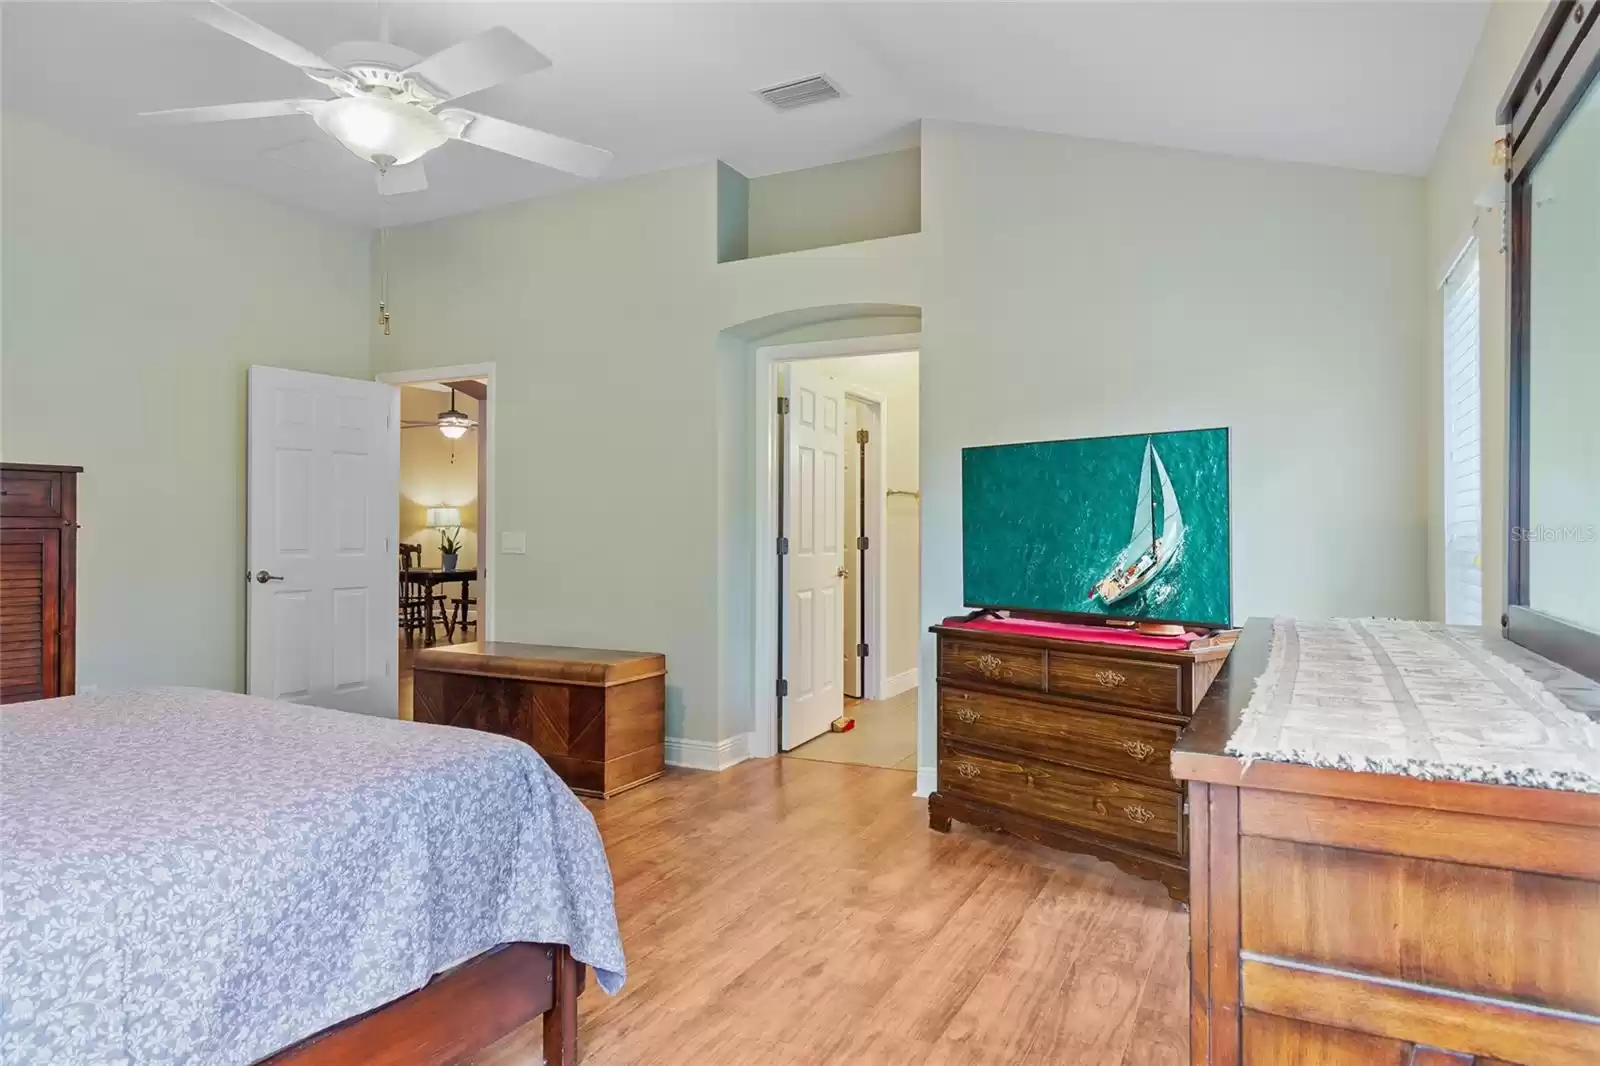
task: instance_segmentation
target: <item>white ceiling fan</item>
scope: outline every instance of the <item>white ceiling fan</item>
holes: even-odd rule
[[[428,183],[419,158],[450,140],[460,140],[583,177],[598,177],[613,156],[606,150],[468,110],[443,106],[451,100],[551,66],[550,60],[506,27],[494,27],[424,59],[389,43],[354,42],[334,47],[326,59],[215,1],[195,10],[195,18],[295,67],[337,94],[333,99],[286,99],[146,112],[141,117],[179,124],[202,123],[306,114],[354,155],[378,167],[378,191],[386,195],[424,190]]]

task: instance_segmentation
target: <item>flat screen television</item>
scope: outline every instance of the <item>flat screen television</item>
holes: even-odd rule
[[[962,453],[964,599],[968,607],[1019,610],[1074,618],[1099,617],[1211,627],[1231,626],[1231,587],[1228,429],[1220,428],[965,448]]]

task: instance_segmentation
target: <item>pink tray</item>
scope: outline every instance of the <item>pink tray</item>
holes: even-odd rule
[[[1103,626],[1007,618],[984,618],[971,621],[947,620],[946,625],[954,628],[1086,642],[1165,650],[1182,650],[1207,634],[1190,631],[1180,636],[1159,636],[1140,633],[1135,630]]]

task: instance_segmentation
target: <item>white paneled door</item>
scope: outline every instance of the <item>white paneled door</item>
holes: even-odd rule
[[[397,716],[396,636],[399,431],[398,389],[391,385],[264,367],[251,367],[248,385],[247,509],[247,691],[254,695],[387,717]]]
[[[823,733],[843,712],[842,659],[842,584],[844,575],[843,524],[844,393],[841,384],[823,374],[796,363],[788,368],[784,535],[788,540],[784,627],[787,694],[783,708],[783,749],[791,749]]]

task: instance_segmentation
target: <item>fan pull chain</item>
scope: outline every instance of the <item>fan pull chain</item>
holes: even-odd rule
[[[387,309],[387,296],[388,266],[386,248],[387,227],[381,227],[379,233],[379,288],[378,323],[382,328],[385,336],[391,336],[391,317]]]

